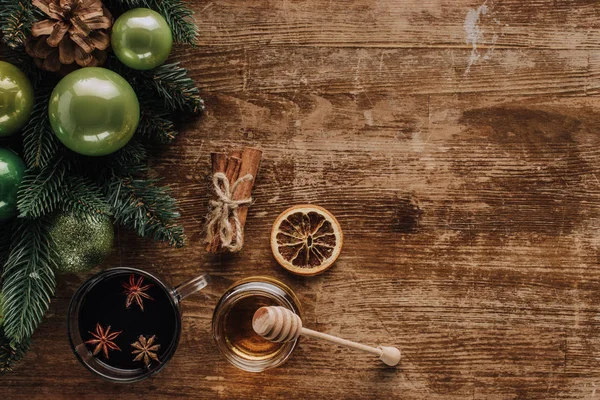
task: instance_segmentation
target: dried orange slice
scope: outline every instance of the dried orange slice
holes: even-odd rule
[[[323,272],[333,264],[340,254],[343,242],[343,235],[340,224],[334,216],[324,208],[313,205],[297,205],[286,210],[276,219],[271,232],[271,249],[278,263],[291,272],[301,275],[313,275]]]

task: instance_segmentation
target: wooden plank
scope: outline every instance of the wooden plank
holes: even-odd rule
[[[178,50],[177,57],[191,70],[191,74],[204,92],[235,93],[239,92],[283,94],[293,92],[305,92],[319,94],[356,94],[366,92],[395,92],[406,95],[413,94],[432,94],[475,93],[498,96],[507,95],[555,95],[582,96],[589,94],[597,94],[600,76],[598,63],[590,63],[590,53],[585,50],[495,50],[491,55],[473,59],[470,51],[461,49],[406,49],[340,48],[285,48],[268,46],[252,48],[240,47],[204,47],[192,50]]]
[[[597,49],[600,44],[599,15],[597,4],[593,1],[511,0],[480,0],[388,0],[376,1],[354,0],[324,2],[310,0],[258,2],[254,1],[216,0],[200,8],[197,18],[202,31],[199,43],[204,46],[237,46],[241,45],[272,46],[352,47],[371,48],[463,48],[472,50],[474,46],[485,54],[488,50],[507,48]]]

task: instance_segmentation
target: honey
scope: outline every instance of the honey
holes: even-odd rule
[[[240,369],[251,372],[258,372],[281,365],[291,355],[297,344],[297,340],[283,343],[273,343],[256,334],[252,327],[252,320],[256,310],[264,306],[282,306],[301,316],[301,307],[299,301],[291,289],[281,282],[273,278],[265,277],[251,277],[237,282],[228,289],[223,295],[215,308],[212,323],[213,336],[220,351],[229,362]]]
[[[241,357],[251,360],[264,360],[275,356],[282,347],[282,343],[275,343],[267,340],[255,333],[252,327],[252,319],[254,314],[257,309],[263,306],[270,306],[279,305],[275,301],[265,296],[255,295],[241,299],[233,305],[225,317],[224,328],[225,341],[228,347],[235,353]]]

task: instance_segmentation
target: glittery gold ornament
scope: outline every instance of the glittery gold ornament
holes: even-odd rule
[[[49,231],[57,257],[57,271],[62,272],[74,273],[87,271],[101,263],[112,250],[114,235],[113,225],[109,219],[88,217],[79,218],[71,214],[58,214],[52,224]]]

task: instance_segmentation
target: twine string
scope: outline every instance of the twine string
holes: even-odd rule
[[[242,228],[238,213],[238,208],[252,203],[251,197],[234,201],[233,197],[240,184],[252,180],[253,176],[249,174],[239,178],[231,185],[225,174],[221,172],[218,172],[213,175],[213,183],[214,189],[217,199],[210,201],[211,209],[208,216],[207,235],[207,242],[210,243],[213,241],[215,234],[219,235],[222,247],[227,249],[232,252],[236,252],[240,251],[243,245],[243,235]],[[230,216],[233,222],[233,226],[230,221]]]

